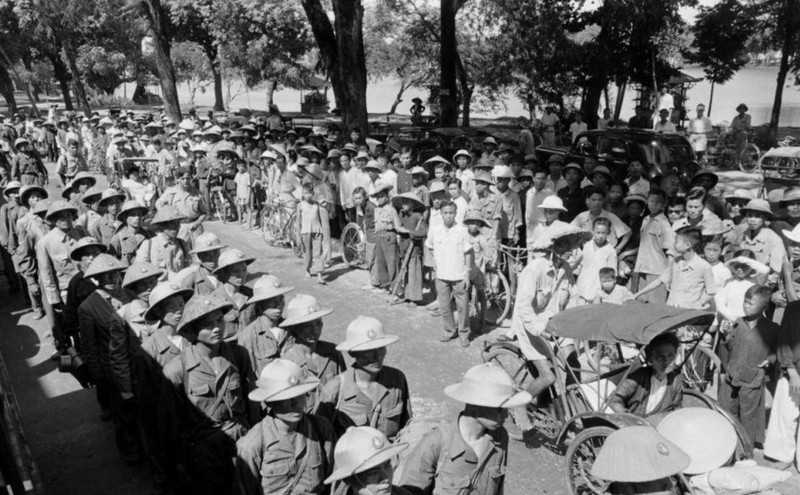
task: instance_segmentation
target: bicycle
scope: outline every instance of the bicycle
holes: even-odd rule
[[[713,144],[710,141],[705,154],[698,161],[702,168],[722,168],[731,166],[735,166],[744,172],[753,172],[757,170],[761,153],[760,149],[751,140],[753,135],[752,131],[747,132],[744,142],[740,144],[734,142],[730,143],[728,141],[732,138],[725,129],[721,129]]]
[[[213,186],[210,188],[211,194],[211,203],[212,215],[216,216],[221,222],[226,223],[230,218],[231,206],[229,201],[225,196],[222,186]]]
[[[340,238],[342,249],[342,258],[348,266],[362,268],[366,268],[366,237],[362,228],[356,222],[349,222],[342,230]]]
[[[525,260],[527,256],[527,248],[509,246],[498,244],[497,248],[499,256],[498,263],[498,269],[506,275],[510,286],[510,292],[513,297],[516,294],[518,273],[521,273],[525,266]]]
[[[298,257],[302,257],[304,252],[304,246],[295,225],[296,208],[289,202],[276,200],[266,202],[261,218],[262,234],[266,241],[278,246],[291,247]]]
[[[470,315],[481,315],[484,322],[494,325],[500,325],[506,318],[511,310],[512,300],[512,294],[508,280],[503,273],[491,265],[487,265],[483,286],[484,296],[482,301],[477,291],[481,289],[473,284],[470,296]]]

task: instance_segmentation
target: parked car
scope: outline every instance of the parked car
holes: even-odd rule
[[[677,173],[686,187],[689,184],[692,176],[700,169],[691,146],[687,138],[679,134],[664,134],[644,129],[616,129],[593,130],[580,134],[570,148],[543,145],[536,148],[539,159],[544,163],[553,153],[565,156],[565,163],[576,162],[583,165],[587,158],[592,158],[600,164],[607,166],[616,180],[623,180],[627,175],[627,164],[638,159],[644,166],[646,178],[652,179],[670,172]]]

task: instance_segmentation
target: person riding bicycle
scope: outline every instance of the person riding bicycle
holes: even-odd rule
[[[533,258],[518,277],[518,284],[511,324],[512,331],[516,336],[521,351],[526,360],[530,360],[537,369],[538,377],[533,380],[526,390],[535,398],[555,383],[555,376],[547,356],[549,352],[544,341],[540,337],[545,336],[545,328],[550,317],[564,310],[575,297],[575,276],[567,259],[570,253],[592,238],[592,233],[569,225],[552,228],[548,236],[542,236],[530,246],[532,250],[545,252],[544,256]],[[515,416],[524,416],[516,422],[523,430],[532,427],[526,421],[527,415],[514,411]],[[566,340],[562,345],[567,356],[574,354],[574,344]]]

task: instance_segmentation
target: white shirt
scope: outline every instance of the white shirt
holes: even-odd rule
[[[663,381],[659,381],[653,373],[651,379],[650,390],[650,394],[648,398],[646,407],[645,414],[649,414],[656,410],[665,397],[667,385],[667,377],[665,377]]]
[[[433,251],[433,255],[436,266],[436,277],[441,280],[455,282],[467,278],[469,268],[466,262],[466,254],[472,251],[472,247],[466,227],[455,223],[449,228],[443,224],[432,228],[426,240],[426,246]]]
[[[570,126],[571,136],[574,143],[578,135],[588,130],[588,125],[584,122],[578,123],[574,121]]]

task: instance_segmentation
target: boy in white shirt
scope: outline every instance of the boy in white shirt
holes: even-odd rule
[[[609,219],[600,217],[595,219],[593,223],[593,234],[594,238],[584,245],[580,257],[581,269],[577,278],[576,289],[578,295],[585,304],[593,302],[600,287],[599,273],[601,268],[615,268],[617,264],[617,256],[613,246],[608,241],[611,225]]]

